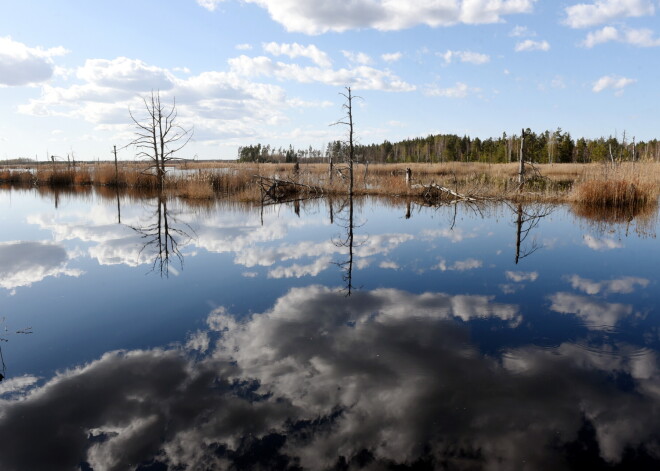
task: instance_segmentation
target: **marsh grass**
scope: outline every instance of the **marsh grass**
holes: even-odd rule
[[[574,205],[599,208],[625,208],[632,209],[657,204],[660,175],[660,167],[654,163],[637,164],[627,163],[614,166],[604,165],[592,167],[584,175],[582,180],[576,183],[570,198]]]
[[[356,164],[354,168],[354,194],[360,196],[420,197],[420,189],[414,185],[427,185],[434,183],[462,194],[484,198],[518,201],[570,202],[574,204],[610,207],[646,205],[656,202],[660,185],[660,163],[623,163],[613,167],[609,164],[569,164],[537,165],[541,178],[530,178],[521,190],[517,183],[517,164],[496,164],[451,162],[438,164]],[[98,188],[121,188],[122,192],[133,194],[151,194],[160,190],[190,200],[232,199],[239,201],[261,201],[260,188],[255,182],[256,175],[278,178],[323,188],[325,195],[345,195],[347,186],[345,164],[336,164],[331,177],[328,164],[301,163],[296,173],[293,164],[247,164],[216,162],[186,162],[167,174],[161,189],[158,180],[144,163],[123,162],[116,173],[113,163],[84,163],[71,167],[60,164],[41,164],[28,169],[0,169],[0,184],[18,187],[32,186],[58,188],[92,186]],[[412,187],[407,184],[405,178],[406,167],[412,170]]]

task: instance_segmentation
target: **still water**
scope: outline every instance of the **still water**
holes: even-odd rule
[[[566,206],[460,205],[433,207],[379,200],[334,201],[320,200],[260,208],[233,202],[193,208],[178,200],[105,195],[41,194],[34,191],[0,192],[0,340],[3,380],[0,384],[0,470],[425,469],[658,469],[660,465],[660,361],[657,214],[634,217],[579,215]]]

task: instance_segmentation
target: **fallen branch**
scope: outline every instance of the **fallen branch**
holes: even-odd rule
[[[255,175],[255,178],[261,189],[262,201],[264,203],[268,201],[279,202],[286,200],[298,199],[296,198],[301,195],[307,197],[317,197],[321,196],[325,193],[321,187],[312,186],[293,181]]]
[[[423,189],[422,195],[426,200],[442,198],[442,195],[447,195],[451,196],[453,200],[468,201],[478,201],[479,199],[474,197],[461,194],[455,191],[437,184],[432,183],[427,185],[417,184],[411,186],[412,189]]]

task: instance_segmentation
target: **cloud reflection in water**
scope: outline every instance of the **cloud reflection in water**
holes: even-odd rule
[[[2,469],[76,469],[82,459],[98,470],[124,470],[152,460],[189,469],[284,469],[297,466],[311,469],[360,468],[363,463],[377,469],[397,464],[427,464],[455,469],[565,469],[570,446],[587,426],[593,430],[603,464],[620,462],[626,449],[641,447],[658,460],[660,377],[654,353],[621,344],[613,354],[565,343],[553,349],[526,347],[504,351],[501,357],[483,355],[470,341],[466,321],[491,318],[494,328],[514,328],[522,319],[517,306],[495,303],[491,297],[433,293],[415,294],[393,289],[358,291],[349,299],[343,293],[315,285],[289,291],[267,311],[240,322],[221,308],[209,315],[207,329],[192,334],[186,347],[108,353],[87,365],[64,372],[26,393],[0,402],[0,463]],[[630,388],[618,388],[614,376],[629,378]]]

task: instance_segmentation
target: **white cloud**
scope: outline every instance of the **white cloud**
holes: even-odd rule
[[[153,90],[168,90],[174,87],[175,78],[168,70],[149,65],[140,60],[119,57],[113,60],[97,59],[87,60],[84,66],[77,69],[77,77],[91,84],[103,87],[140,92],[147,92]]]
[[[456,262],[449,266],[448,266],[446,261],[443,258],[436,266],[432,267],[433,270],[448,271],[465,271],[480,268],[483,266],[483,261],[471,258]]]
[[[546,51],[550,50],[550,45],[548,41],[544,40],[540,41],[536,41],[530,39],[522,41],[516,44],[515,49],[516,52],[537,51]]]
[[[381,55],[381,58],[386,62],[395,62],[399,60],[404,56],[401,52],[395,52],[393,53],[386,53]]]
[[[269,57],[250,57],[243,55],[229,60],[231,71],[237,75],[250,77],[265,76],[304,83],[321,83],[334,86],[341,86],[350,85],[355,89],[405,92],[415,90],[415,86],[409,84],[393,74],[389,71],[385,71],[362,65],[357,67],[336,69],[316,67],[303,67],[299,65],[280,62],[273,62]]]
[[[566,17],[564,23],[573,28],[582,28],[589,27],[627,17],[637,17],[655,14],[655,8],[651,0],[597,0],[592,3],[582,3],[565,8]]]
[[[71,269],[67,267],[69,256],[63,247],[59,245],[41,242],[2,242],[0,246],[0,288],[12,291],[19,287],[25,287],[41,281],[47,277],[57,277],[61,275],[77,277],[84,273],[79,270]]]
[[[477,65],[488,63],[491,57],[486,54],[478,53],[470,51],[457,51],[447,50],[445,53],[439,54],[444,60],[447,65],[455,61],[459,61],[465,63],[469,63]]]
[[[48,49],[44,49],[40,47],[30,47],[22,43],[12,40],[11,37],[0,37],[0,86],[18,86],[34,84],[49,80],[54,75],[55,67],[52,58],[58,56],[66,55],[69,51],[61,47],[57,47]]]
[[[602,29],[588,34],[586,39],[582,43],[585,47],[590,48],[598,44],[604,43],[610,41],[614,41],[619,40],[619,32],[615,27],[607,26]]]
[[[210,71],[180,78],[170,70],[154,66],[137,60],[120,57],[113,60],[88,60],[83,67],[78,68],[76,75],[83,82],[64,87],[43,86],[41,96],[18,107],[19,112],[35,116],[58,116],[72,118],[80,118],[97,125],[98,129],[113,130],[117,132],[130,133],[129,119],[127,109],[139,110],[144,107],[139,95],[144,95],[155,89],[160,89],[163,101],[169,102],[176,97],[180,123],[186,126],[195,125],[195,138],[198,142],[254,136],[258,128],[263,131],[270,126],[284,122],[287,118],[284,109],[298,107],[304,102],[294,99],[288,99],[283,89],[276,85],[253,82],[234,72],[224,72]]]
[[[384,31],[407,29],[419,25],[435,27],[453,25],[458,23],[473,24],[494,23],[501,22],[503,16],[514,14],[531,12],[536,0],[467,0],[408,2],[385,0],[355,0],[348,2],[332,0],[322,0],[311,2],[304,0],[245,0],[250,3],[255,3],[266,9],[274,20],[280,23],[290,32],[300,32],[308,34],[319,34],[331,31],[340,32],[353,29],[372,28]],[[204,0],[205,4],[217,5],[217,1]]]
[[[321,257],[312,263],[307,265],[294,264],[290,266],[279,266],[273,269],[268,272],[268,278],[280,279],[283,278],[300,278],[304,276],[316,276],[320,273],[328,268],[332,263],[332,259],[329,257]]]
[[[526,272],[516,271],[518,272],[510,271],[506,271],[505,274],[506,278],[512,281],[517,282],[521,282],[526,281],[533,282],[538,279],[538,272]]]
[[[395,262],[391,261],[382,261],[379,265],[380,268],[385,269],[390,269],[397,270],[401,267]]]
[[[614,240],[606,238],[602,239],[598,239],[590,235],[585,235],[583,238],[585,245],[592,249],[597,251],[617,249],[623,247],[622,243]]]
[[[509,34],[510,37],[532,37],[536,36],[536,33],[525,26],[515,26],[511,31]]]
[[[204,8],[205,8],[210,11],[214,11],[217,7],[223,0],[196,0],[198,4]]]
[[[656,47],[660,46],[660,38],[655,37],[654,32],[649,29],[627,29],[622,31],[612,26],[607,26],[599,30],[589,33],[586,38],[582,43],[583,47],[591,48],[596,45],[612,41],[625,43],[639,47]]]
[[[253,46],[251,44],[247,43],[240,43],[242,44],[237,44],[235,47],[235,49],[240,50],[252,50],[253,48]]]
[[[424,238],[431,239],[440,237],[448,239],[454,243],[461,242],[466,239],[477,238],[477,232],[472,232],[466,233],[463,229],[459,228],[451,229],[447,228],[445,229],[426,229],[422,231],[422,235]]]
[[[618,303],[609,303],[597,300],[590,297],[567,293],[560,292],[549,297],[552,303],[550,310],[564,314],[574,314],[582,320],[587,328],[591,330],[608,330],[612,328],[624,318],[632,314],[632,306]]]
[[[305,57],[311,60],[319,66],[324,68],[331,67],[332,63],[326,53],[320,50],[314,45],[303,46],[297,43],[290,44],[286,43],[279,43],[272,42],[263,44],[263,49],[270,54],[276,56],[285,55],[291,58]]]
[[[601,293],[608,294],[612,293],[627,294],[634,292],[636,286],[645,287],[649,285],[650,280],[644,278],[634,277],[624,277],[617,279],[605,280],[598,282],[589,279],[583,278],[578,275],[571,275],[568,279],[574,289],[578,289],[588,294],[593,295]]]
[[[25,375],[7,379],[0,383],[0,396],[18,394],[28,389],[37,383],[39,379],[38,377],[30,375]]]
[[[461,82],[457,82],[454,87],[444,88],[432,88],[427,90],[426,94],[430,96],[438,96],[450,98],[465,98],[470,94],[477,93],[481,91],[479,88],[474,88],[470,87],[466,84]]]
[[[352,51],[342,50],[342,54],[352,63],[364,65],[370,65],[373,63],[373,59],[365,53],[361,52],[356,52],[358,53]]]
[[[624,77],[612,76],[603,76],[595,82],[592,89],[594,93],[598,93],[609,88],[617,91],[616,94],[619,95],[623,92],[624,88],[636,82],[638,80]],[[590,236],[585,236],[585,240],[590,247],[587,237],[592,237]],[[609,248],[615,248],[614,246]]]

